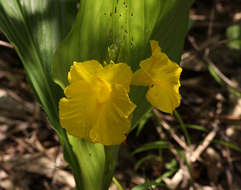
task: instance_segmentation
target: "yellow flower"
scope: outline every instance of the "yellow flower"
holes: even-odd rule
[[[164,112],[172,113],[174,109],[180,105],[180,96],[179,91],[180,83],[179,79],[182,70],[180,66],[174,62],[171,61],[166,54],[162,52],[159,46],[157,41],[151,40],[152,56],[140,62],[140,69],[135,72],[133,77],[132,84],[135,85],[149,86],[149,89],[146,95],[147,100],[155,107]]]
[[[83,138],[94,143],[101,143],[105,145],[113,145],[123,143],[130,128],[130,122],[129,117],[135,108],[135,104],[131,102],[128,95],[129,87],[132,77],[132,72],[129,66],[124,63],[120,63],[116,64],[112,63],[103,67],[98,61],[90,60],[91,61],[79,62],[74,62],[68,74],[69,85],[65,88],[64,92],[66,97],[62,98],[59,103],[59,115],[61,126],[66,129],[69,134],[76,137]]]

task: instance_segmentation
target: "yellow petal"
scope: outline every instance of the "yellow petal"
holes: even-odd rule
[[[93,93],[93,91],[87,82],[83,81],[79,81],[69,86],[68,87],[66,91],[68,95],[68,98],[62,98],[59,102],[59,117],[61,125],[64,128],[68,131],[68,133],[74,136],[81,138],[89,139],[89,132],[93,125],[92,123],[93,119],[96,109],[96,98]]]
[[[101,143],[105,145],[114,145],[121,144],[126,138],[126,136],[130,128],[130,122],[128,119],[120,117],[115,109],[111,109],[114,108],[110,106],[110,103],[109,105],[105,105],[105,109],[101,110],[101,112],[99,112],[98,118],[95,123],[94,127],[92,128],[90,132],[90,136],[91,142],[97,143]]]
[[[147,86],[151,83],[151,79],[147,73],[142,70],[144,69],[140,69],[136,71],[133,76],[131,83],[132,85],[141,86]]]
[[[107,145],[119,144],[124,141],[130,128],[130,124],[129,117],[135,108],[135,104],[132,103],[128,96],[128,92],[132,74],[130,67],[123,63],[115,64],[111,64],[103,68],[97,61],[89,61],[81,63],[76,63],[73,65],[69,74],[70,85],[64,90],[66,98],[62,98],[59,103],[59,114],[61,126],[67,130],[67,132],[76,137],[83,138],[91,142]]]
[[[179,84],[175,85],[164,84],[160,85],[155,85],[149,89],[146,95],[146,97],[151,104],[158,109],[164,112],[171,113],[173,113],[174,109],[180,105],[180,99],[179,88]]]
[[[168,59],[167,55],[161,52],[157,52],[155,56],[153,56],[140,62],[140,66],[143,70],[149,77],[154,78],[158,76],[162,77],[160,72],[162,71],[162,68],[169,65],[169,63],[173,63]],[[174,64],[176,64],[175,62]]]
[[[102,79],[107,81],[108,83],[113,84],[120,84],[124,87],[129,90],[130,83],[132,78],[132,73],[131,69],[128,65],[124,63],[120,63],[116,64],[112,63],[113,64],[108,64],[108,65],[104,67],[103,71],[98,74],[98,76]]]
[[[146,95],[148,100],[152,105],[160,110],[165,112],[172,113],[175,108],[180,105],[180,97],[179,93],[180,81],[179,82],[181,72],[182,70],[180,66],[174,62],[170,60],[166,54],[162,52],[159,46],[157,41],[151,40],[152,56],[140,62],[140,68],[134,75],[133,79],[132,84],[136,85],[151,86]]]
[[[130,99],[128,95],[128,94],[127,90],[120,85],[116,84],[112,86],[112,88],[111,101],[114,108],[114,109],[118,111],[118,113],[121,117],[128,118],[130,115],[134,110],[136,106]]]
[[[174,62],[173,62],[170,60],[168,60],[167,64],[161,64],[158,66],[153,67],[152,73],[151,71],[152,79],[153,81],[157,80],[164,81],[169,81],[175,83],[179,83],[180,75],[182,71],[182,69],[179,65]]]
[[[68,72],[68,77],[69,83],[73,83],[80,80],[84,80],[89,81],[92,76],[99,72],[103,69],[103,67],[98,61],[94,60],[88,60],[90,61],[78,62],[74,62],[72,66],[71,67],[69,74]]]
[[[161,49],[159,45],[158,41],[152,40],[150,40],[150,43],[152,51],[152,56],[158,55],[159,52],[161,52]]]
[[[161,50],[159,46],[157,41],[151,40],[152,56],[140,62],[140,66],[141,68],[134,73],[134,76],[132,80],[132,84],[135,85],[140,85],[147,86],[156,78],[164,78],[162,75],[162,68],[167,65],[169,65],[169,62],[171,62],[168,58],[168,57],[165,53],[161,52]]]
[[[132,103],[128,96],[126,89],[124,88],[120,85],[114,85],[112,89],[112,92],[110,100],[106,103],[98,113],[97,119],[93,127],[90,132],[90,137],[91,141],[97,143],[101,143],[105,145],[112,145],[121,144],[126,138],[126,136],[129,131],[130,127],[130,123],[129,118],[128,118],[135,108],[135,104]]]

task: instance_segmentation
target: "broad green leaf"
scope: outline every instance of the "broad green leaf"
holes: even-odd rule
[[[65,158],[73,168],[79,168],[77,160],[72,150],[64,129],[60,127],[58,120],[58,100],[63,94],[62,90],[54,83],[50,74],[50,66],[52,62],[53,53],[59,44],[70,30],[75,17],[77,13],[76,0],[28,0],[0,0],[0,29],[6,36],[15,48],[24,66],[26,73],[35,96],[46,113],[51,125],[56,131],[60,139],[60,141],[63,147]],[[76,180],[80,177],[78,170],[73,170]],[[77,187],[80,187],[77,180]]]
[[[55,53],[54,62],[52,69],[52,74],[55,82],[64,88],[68,85],[67,74],[73,61],[83,61],[93,59],[103,62],[112,59],[116,62],[126,62],[132,67],[133,71],[137,70],[140,61],[152,55],[149,40],[158,40],[163,51],[167,53],[172,60],[179,62],[184,43],[184,39],[188,28],[189,14],[189,9],[193,2],[192,0],[140,0],[136,1],[128,0],[80,0],[80,7],[77,18],[71,31]],[[132,126],[136,126],[140,119],[151,107],[145,98],[146,88],[142,87],[131,87],[131,98],[137,106],[132,119]]]
[[[102,180],[104,176],[103,177],[104,173],[105,159],[104,149],[103,145],[99,144],[95,144],[89,143],[87,141],[79,139],[69,135],[70,142],[73,147],[73,151],[74,151],[79,161],[80,167],[81,178],[77,179],[81,184],[81,188],[84,189],[96,189],[101,187],[103,182]]]
[[[81,61],[89,59],[96,59],[102,62],[106,60],[122,61],[126,62],[131,66],[133,70],[137,70],[140,60],[150,56],[150,52],[149,39],[158,40],[163,50],[175,61],[179,60],[187,27],[188,11],[193,1],[187,0],[142,0],[138,1],[124,0],[115,1],[111,0],[81,0],[79,4],[79,9],[77,18],[73,27],[67,37],[56,52],[53,67],[53,75],[55,80],[63,89],[67,84],[67,73],[73,61]],[[77,188],[80,188],[85,177],[89,175],[96,175],[93,172],[94,165],[87,166],[81,162],[81,152],[78,151],[78,146],[82,148],[86,146],[97,155],[102,155],[95,157],[87,156],[84,160],[91,159],[102,163],[104,158],[108,161],[108,152],[105,147],[105,157],[103,156],[103,147],[96,145],[91,145],[86,142],[80,144],[79,139],[72,138],[68,139],[64,129],[61,128],[58,121],[58,100],[64,94],[53,82],[50,73],[50,69],[53,53],[61,41],[66,35],[70,28],[74,20],[77,9],[75,0],[63,0],[59,1],[55,0],[50,1],[46,0],[31,0],[27,1],[21,0],[0,0],[0,28],[14,46],[20,58],[23,63],[34,93],[39,102],[46,113],[51,124],[58,134],[63,145],[66,158],[70,163],[73,169],[74,175],[77,179]],[[132,98],[139,108],[133,116],[133,125],[135,125],[146,111],[150,109],[150,105],[144,99],[146,88],[132,88]],[[114,170],[109,160],[110,165],[105,165],[104,172]],[[103,168],[101,163],[95,172],[102,172]],[[96,181],[100,180],[102,173]],[[69,143],[70,139],[73,149]],[[110,178],[109,175],[106,180]]]
[[[111,146],[105,147],[101,144],[96,144],[90,143],[82,139],[77,138],[69,135],[70,144],[72,145],[74,154],[75,154],[79,162],[80,167],[79,169],[80,173],[80,177],[78,181],[81,185],[81,189],[86,190],[90,189],[94,189],[107,190],[112,181],[112,177],[113,177],[119,149],[119,146]]]
[[[23,64],[35,95],[37,99],[46,113],[50,121],[54,123],[54,120],[57,120],[58,112],[57,113],[58,104],[58,100],[62,93],[58,87],[54,83],[50,74],[50,67],[52,60],[53,53],[60,42],[69,31],[77,11],[76,4],[76,0],[64,0],[60,1],[56,0],[48,1],[50,0],[30,0],[26,1],[22,0],[0,0],[0,30],[4,33],[15,48]],[[56,129],[60,126],[51,125]]]

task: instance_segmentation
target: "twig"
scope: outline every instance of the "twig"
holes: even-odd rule
[[[241,93],[241,89],[238,85],[233,82],[223,74],[213,62],[207,57],[204,58],[204,59],[207,63],[209,65],[213,68],[217,75],[221,78],[224,83],[237,91]]]
[[[8,47],[9,48],[13,48],[13,47],[10,43],[0,40],[0,46]]]
[[[230,120],[237,121],[241,121],[241,116],[231,115],[215,115],[214,118],[220,120]]]
[[[167,186],[171,189],[176,189],[176,188],[183,180],[183,185],[186,185],[187,182],[191,177],[191,175],[188,171],[188,167],[185,165],[183,160],[178,153],[173,144],[169,141],[168,142],[170,149],[169,149],[175,157],[178,162],[180,166],[179,170],[178,170],[172,178],[164,178],[163,180]],[[186,151],[188,151],[189,148],[183,140],[177,136],[174,130],[170,127],[168,123],[161,119],[160,113],[156,110],[154,109],[153,111],[155,115],[159,118],[159,121],[163,128],[167,130],[172,138]],[[186,183],[184,183],[185,181]],[[161,134],[160,135],[161,137]]]
[[[202,43],[203,44],[197,45],[198,44],[194,45],[192,40],[191,42],[190,40],[190,42],[194,48],[196,50],[194,51],[190,51],[188,57],[187,55],[186,57],[184,52],[184,57],[182,59],[183,62],[187,62],[192,60],[204,50],[207,48],[211,48],[209,49],[212,50],[221,45],[226,43],[230,41],[231,40],[219,40],[220,36],[221,35],[216,35],[207,40]],[[193,46],[197,46],[198,50]]]
[[[215,16],[215,10],[216,9],[212,8],[210,17],[210,21],[208,27],[208,31],[207,35],[208,39],[210,39],[212,35],[213,27],[214,20]],[[208,46],[206,49],[205,47],[204,56],[204,57],[208,57],[208,56],[210,52],[210,48]]]
[[[202,144],[200,144],[192,154],[191,153],[190,160],[191,162],[195,162],[200,156],[202,153],[209,145],[216,135],[217,131],[218,131],[218,127],[216,123],[214,123],[214,129],[207,135]]]
[[[226,176],[226,177],[229,187],[232,188],[232,183],[233,181],[232,174],[231,174],[233,170],[233,165],[231,156],[230,149],[228,148],[224,148],[226,149],[222,149],[222,154],[225,159],[226,157],[226,159],[228,163],[228,168],[227,166],[225,170]]]
[[[196,51],[200,51],[200,46],[198,46],[198,44],[196,42],[195,38],[193,36],[189,35],[188,36],[188,40],[192,45]]]
[[[153,113],[161,120],[159,121],[160,123],[163,127],[165,129],[169,132],[171,136],[183,149],[187,150],[188,148],[185,142],[180,139],[182,138],[180,138],[176,135],[174,130],[169,126],[169,124],[160,118],[160,113],[156,110],[154,108]]]

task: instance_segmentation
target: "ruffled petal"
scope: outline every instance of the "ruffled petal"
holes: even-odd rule
[[[141,68],[150,78],[163,77],[162,75],[161,77],[163,67],[168,66],[169,66],[169,63],[172,63],[177,64],[175,63],[170,61],[165,53],[161,52],[157,52],[156,51],[155,56],[153,56],[140,62],[140,66]]]
[[[132,74],[130,67],[123,63],[115,64],[111,64],[103,68],[97,61],[88,61],[80,63],[74,63],[69,74],[69,80],[70,84],[64,90],[66,98],[62,98],[59,103],[59,115],[61,126],[67,130],[67,132],[76,137],[83,138],[94,143],[100,143],[107,145],[119,144],[124,141],[130,128],[130,124],[129,117],[135,108],[135,104],[132,103],[128,96],[128,92]]]
[[[98,74],[99,77],[104,80],[111,84],[118,84],[123,85],[129,92],[129,88],[131,81],[132,77],[132,73],[131,69],[128,65],[124,63],[120,63],[116,64],[112,63],[104,67],[103,71]]]
[[[101,143],[105,145],[114,145],[121,144],[126,138],[126,136],[130,128],[130,121],[127,119],[119,116],[118,111],[114,109],[111,105],[112,104],[107,104],[99,113],[98,118],[96,121],[94,126],[90,132],[90,138],[91,142],[97,143]]]
[[[113,107],[118,113],[120,116],[121,117],[128,118],[134,110],[136,107],[136,106],[130,99],[128,95],[128,94],[127,90],[120,85],[116,84],[112,86],[111,102]]]
[[[68,74],[68,79],[69,83],[73,83],[80,80],[84,80],[88,81],[95,75],[103,69],[103,67],[98,61],[94,60],[88,60],[90,61],[78,62],[74,62],[72,66],[71,67],[70,72]]]
[[[161,53],[161,49],[159,45],[158,41],[152,40],[150,40],[150,43],[152,51],[152,56],[155,56],[159,54],[160,51]]]
[[[83,81],[79,81],[75,83],[70,85],[69,85],[65,91],[66,94],[68,95],[67,98],[62,98],[59,102],[59,117],[61,125],[64,128],[68,131],[68,133],[74,136],[81,138],[89,139],[89,132],[93,125],[93,119],[95,115],[96,109],[96,98],[91,87],[87,82]]]
[[[146,95],[146,97],[151,104],[158,109],[164,112],[171,113],[175,110],[175,108],[179,106],[180,104],[180,100],[181,98],[179,92],[179,84],[173,85],[162,83],[162,85],[155,85],[149,89]]]
[[[101,143],[105,145],[113,145],[122,143],[126,138],[126,136],[130,128],[130,122],[129,117],[130,115],[134,110],[136,106],[131,101],[128,96],[127,90],[120,85],[116,84],[112,88],[111,98],[109,99],[98,113],[98,116],[93,128],[91,129],[90,133],[90,137],[91,141],[97,143]]]
[[[149,75],[141,69],[140,69],[136,71],[133,76],[131,84],[133,85],[140,86],[147,86],[151,83],[151,79]]]
[[[146,95],[147,99],[152,105],[160,110],[168,113],[172,113],[175,108],[179,106],[180,102],[180,97],[179,93],[180,81],[179,82],[181,72],[182,70],[180,66],[174,62],[170,60],[166,54],[162,52],[157,41],[151,40],[152,56],[140,62],[140,69],[135,72],[132,82],[133,85],[138,85],[149,86],[149,89]]]

